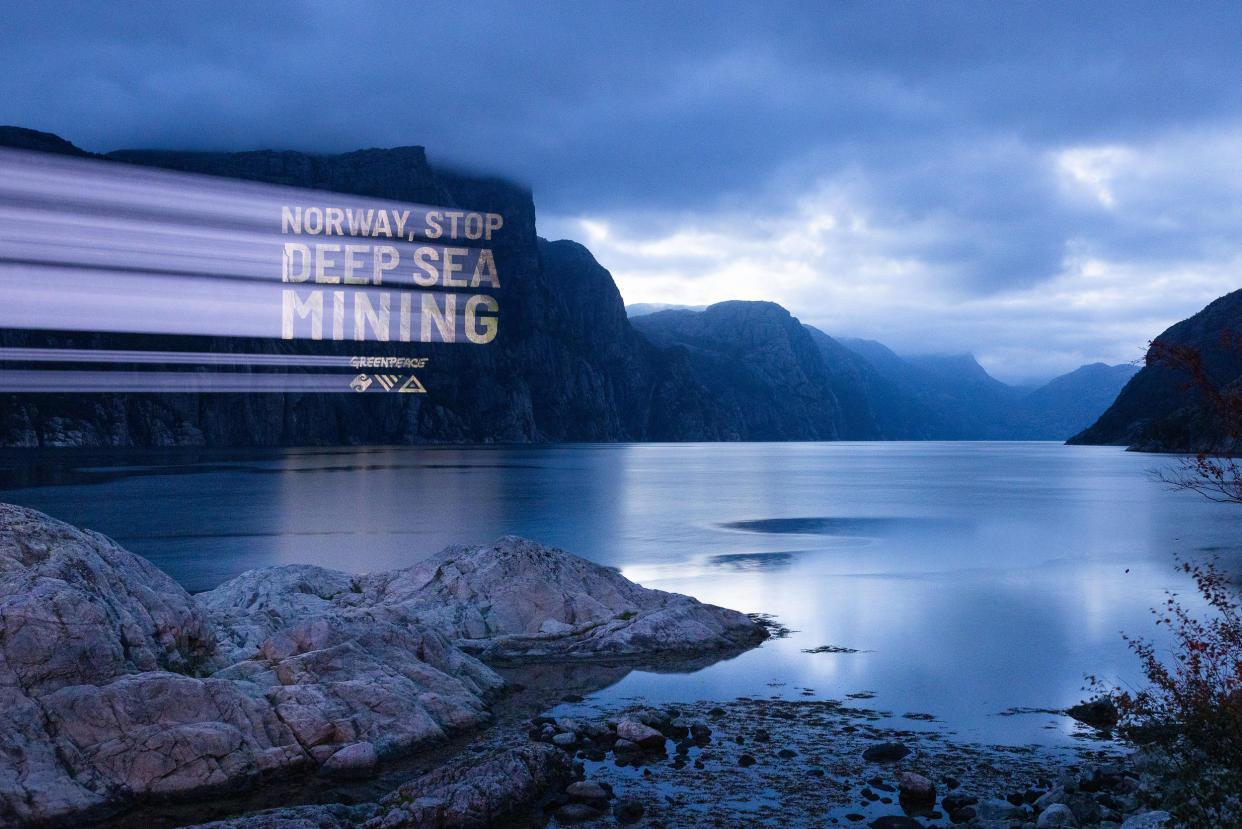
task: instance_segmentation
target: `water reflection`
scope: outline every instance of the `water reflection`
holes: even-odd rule
[[[1084,674],[1134,682],[1141,676],[1119,633],[1152,635],[1149,610],[1172,588],[1194,603],[1186,578],[1172,567],[1172,554],[1223,555],[1227,566],[1242,563],[1242,510],[1163,490],[1145,472],[1163,460],[1106,447],[1068,447],[1043,443],[613,445],[127,452],[0,452],[0,497],[111,535],[172,574],[191,590],[207,589],[249,568],[296,561],[361,572],[405,566],[452,543],[486,543],[509,533],[535,538],[620,570],[637,581],[743,611],[773,613],[795,633],[730,660],[671,675],[649,666],[597,666],[578,679],[545,667],[549,683],[614,698],[641,695],[665,701],[761,696],[837,698],[871,690],[867,706],[892,712],[899,727],[930,727],[899,718],[905,712],[928,712],[964,735],[990,742],[1056,742],[1073,738],[1070,721],[1040,713],[1002,717],[1008,709],[1061,709],[1081,699]],[[802,653],[826,644],[848,646],[859,653]]]

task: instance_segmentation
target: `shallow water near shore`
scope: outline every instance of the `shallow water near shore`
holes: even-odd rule
[[[39,509],[66,521],[103,532],[170,573],[191,591],[208,589],[249,568],[305,562],[357,572],[405,566],[452,543],[485,543],[505,534],[524,535],[614,567],[638,582],[748,612],[771,614],[794,632],[741,655],[683,674],[621,667],[592,673],[580,683],[591,704],[639,697],[655,703],[750,697],[794,700],[843,699],[888,714],[879,723],[893,728],[946,730],[982,743],[1066,745],[1082,734],[1066,716],[1044,713],[1082,700],[1085,673],[1133,684],[1142,678],[1120,635],[1155,633],[1149,609],[1163,601],[1165,589],[1188,593],[1192,585],[1174,571],[1173,554],[1242,564],[1242,509],[1163,489],[1147,473],[1169,459],[1112,448],[993,442],[570,445],[525,447],[397,447],[287,450],[11,451],[0,453],[0,499]]]

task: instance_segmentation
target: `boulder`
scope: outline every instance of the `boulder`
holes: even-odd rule
[[[1164,829],[1173,825],[1172,817],[1168,811],[1149,811],[1131,816],[1122,825],[1121,829]]]
[[[624,740],[634,744],[643,749],[650,750],[664,748],[666,739],[662,733],[650,726],[624,718],[617,724],[617,732],[619,740]]]
[[[205,613],[178,584],[144,559],[135,556],[98,533],[80,530],[31,509],[0,503],[0,685],[16,686],[35,696],[69,686],[105,682],[127,673],[163,670],[186,674],[198,674],[216,666],[217,649],[214,631]]]
[[[1064,804],[1056,803],[1051,805],[1040,814],[1036,824],[1039,829],[1047,829],[1067,827],[1071,829],[1077,829],[1079,822],[1070,808]]]
[[[913,772],[905,771],[898,776],[898,785],[899,797],[903,805],[920,806],[934,804],[936,797],[936,789],[934,783],[926,777]]]
[[[903,758],[912,752],[904,743],[894,742],[887,742],[872,745],[865,749],[862,756],[865,761],[872,762],[894,762]]]
[[[572,773],[571,761],[565,753],[548,744],[530,743],[518,748],[508,749],[481,761],[471,757],[457,758],[435,770],[403,785],[380,801],[381,813],[363,825],[367,829],[452,829],[506,825],[506,821],[530,809],[542,793],[569,783]]]
[[[364,577],[359,581],[367,604],[394,606],[449,635],[457,646],[487,661],[641,655],[731,650],[753,646],[767,636],[766,631],[742,613],[701,603],[691,597],[643,588],[613,570],[564,551],[510,535],[489,545],[451,547],[407,569]]]

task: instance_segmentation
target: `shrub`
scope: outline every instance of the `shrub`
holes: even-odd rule
[[[1148,639],[1124,637],[1140,661],[1149,686],[1137,692],[1112,689],[1122,732],[1135,741],[1147,744],[1153,773],[1163,797],[1160,803],[1182,824],[1192,826],[1242,826],[1242,695],[1242,604],[1236,588],[1215,563],[1193,564],[1181,560],[1179,567],[1190,576],[1212,611],[1207,619],[1198,618],[1171,592],[1163,608],[1153,610],[1157,625],[1168,626],[1174,640],[1171,658],[1161,659],[1155,645]]]

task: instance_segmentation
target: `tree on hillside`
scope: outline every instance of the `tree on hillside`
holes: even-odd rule
[[[1158,339],[1151,342],[1146,358],[1148,365],[1163,365],[1183,373],[1186,377],[1182,391],[1197,391],[1204,401],[1215,433],[1220,436],[1220,450],[1216,452],[1201,451],[1195,457],[1181,457],[1174,469],[1157,473],[1158,479],[1174,488],[1194,491],[1213,501],[1242,504],[1242,471],[1235,453],[1242,448],[1242,377],[1226,381],[1213,376],[1204,363],[1202,352],[1195,347],[1165,342]],[[1223,350],[1242,356],[1242,337],[1227,329],[1219,335]]]
[[[1172,654],[1164,654],[1149,639],[1125,637],[1139,658],[1149,687],[1133,693],[1114,687],[1111,694],[1123,728],[1135,741],[1147,743],[1160,796],[1152,805],[1169,810],[1179,826],[1242,826],[1242,654],[1242,604],[1237,585],[1214,563],[1179,562],[1179,568],[1192,577],[1198,592],[1212,611],[1205,619],[1193,614],[1170,592],[1164,606],[1153,609],[1157,625],[1167,625],[1172,636]],[[1225,383],[1211,375],[1198,348],[1153,340],[1147,356],[1148,365],[1161,364],[1186,373],[1186,389],[1196,389],[1204,398],[1220,450],[1181,458],[1173,470],[1155,475],[1173,488],[1194,491],[1213,501],[1242,505],[1242,470],[1234,453],[1242,447],[1242,377]],[[1242,355],[1242,339],[1228,330],[1221,335],[1221,345]]]

